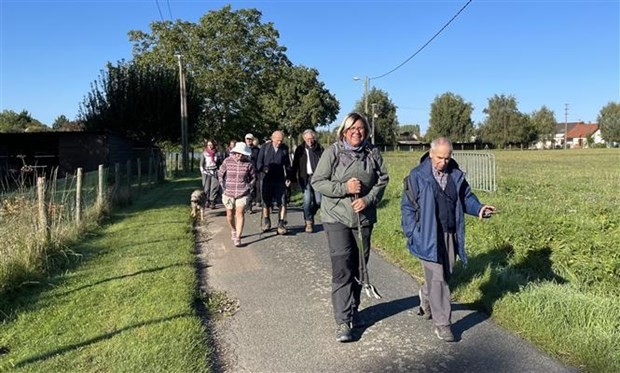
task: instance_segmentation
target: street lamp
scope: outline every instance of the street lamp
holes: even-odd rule
[[[364,113],[367,118],[368,115],[368,87],[369,79],[367,75],[364,79]],[[353,78],[354,81],[358,81],[362,78],[355,76]]]

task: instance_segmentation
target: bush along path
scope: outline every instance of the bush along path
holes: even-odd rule
[[[132,205],[114,213],[105,226],[89,234],[77,245],[66,250],[72,264],[44,281],[23,286],[0,301],[0,371],[27,371],[31,372],[86,371],[208,372],[213,370],[212,349],[201,313],[204,309],[197,286],[193,232],[189,214],[189,195],[200,182],[195,179],[182,179],[163,184],[140,195]]]

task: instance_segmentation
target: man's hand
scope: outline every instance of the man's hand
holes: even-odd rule
[[[285,187],[287,187],[287,188],[291,185],[291,181],[288,179],[286,179],[285,182]]]
[[[352,178],[347,181],[346,186],[347,184],[347,192],[350,194],[357,194],[361,192],[361,182],[356,178]]]
[[[484,205],[480,210],[479,215],[479,219],[481,220],[484,218],[489,218],[496,212],[496,208],[494,206],[488,205]]]

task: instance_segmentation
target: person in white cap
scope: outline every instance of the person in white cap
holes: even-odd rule
[[[251,152],[250,148],[245,144],[241,142],[237,142],[231,150],[230,156],[224,160],[218,172],[218,179],[223,188],[222,201],[226,209],[227,222],[231,230],[231,237],[234,245],[237,247],[241,246],[241,240],[244,223],[244,213],[248,198],[256,182],[256,173],[252,164],[249,159]]]

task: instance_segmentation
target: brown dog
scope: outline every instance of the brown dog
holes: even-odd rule
[[[197,189],[192,192],[190,199],[191,210],[190,214],[193,219],[196,219],[200,215],[200,221],[204,221],[205,207],[207,201],[206,194],[201,190]]]

